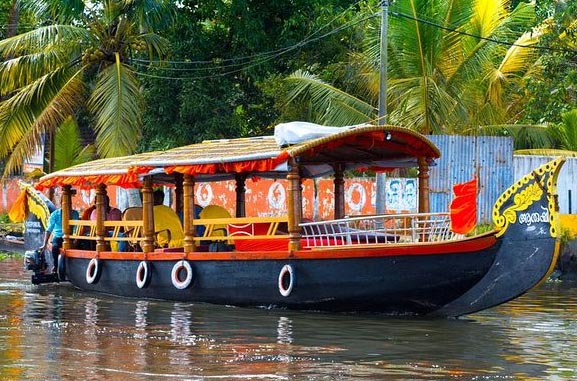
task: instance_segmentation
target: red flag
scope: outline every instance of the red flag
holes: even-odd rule
[[[451,230],[458,234],[466,234],[472,231],[476,227],[477,217],[477,178],[475,175],[472,180],[464,183],[456,184],[453,187],[453,192],[455,196],[450,205],[451,221]]]

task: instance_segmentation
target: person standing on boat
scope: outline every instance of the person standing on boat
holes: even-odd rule
[[[44,237],[43,244],[38,250],[44,251],[48,246],[49,240],[51,239],[52,264],[53,264],[52,272],[56,273],[58,257],[63,241],[62,212],[62,208],[60,207],[51,213]],[[79,213],[75,210],[71,208],[70,215],[70,219],[79,219]]]

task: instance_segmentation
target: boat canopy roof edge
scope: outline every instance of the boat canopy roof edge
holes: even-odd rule
[[[279,131],[283,129],[295,135],[295,129],[304,127],[309,128],[312,133],[296,133],[303,138],[283,140],[275,136],[212,140],[162,151],[149,152],[114,158],[100,159],[77,165],[43,176],[36,185],[36,189],[45,189],[56,186],[70,185],[83,189],[93,187],[98,184],[115,185],[127,188],[139,187],[143,176],[160,174],[170,175],[174,173],[194,175],[199,181],[232,178],[238,173],[267,177],[277,177],[287,171],[289,158],[294,158],[302,168],[303,177],[316,177],[332,173],[335,163],[342,163],[344,169],[361,169],[386,170],[403,167],[415,167],[419,157],[424,157],[429,164],[441,155],[437,147],[426,137],[414,131],[401,127],[388,125],[382,126],[365,125],[342,127],[330,127],[301,122],[291,122],[277,126]]]

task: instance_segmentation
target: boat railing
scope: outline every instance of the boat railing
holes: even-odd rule
[[[200,226],[204,227],[203,234],[194,238],[194,241],[198,243],[210,240],[225,240],[231,243],[244,240],[269,239],[278,238],[280,233],[280,227],[288,222],[288,216],[268,216],[264,217],[245,217],[223,218],[195,219],[192,224],[196,227]]]
[[[305,248],[309,247],[336,246],[358,244],[415,243],[422,242],[440,242],[463,237],[450,231],[450,213],[418,213],[404,214],[394,214],[348,217],[336,220],[301,223],[303,244]]]
[[[191,223],[195,227],[202,227],[202,233],[194,237],[193,241],[199,245],[206,242],[225,241],[231,244],[241,241],[277,238],[282,235],[281,229],[288,221],[287,216],[268,216],[262,217],[215,218],[205,219],[196,219]],[[98,237],[96,220],[69,220],[69,224],[72,228],[72,233],[68,238],[72,240],[82,240],[95,241],[100,238],[106,242],[119,241],[126,241],[130,244],[137,245],[144,240],[143,220],[103,221],[103,226],[107,234],[103,237]],[[160,232],[155,232],[155,236]]]
[[[430,242],[440,242],[463,237],[450,231],[450,215],[446,213],[408,213],[364,216],[354,216],[333,220],[301,223],[301,244],[303,248],[309,248],[354,245]],[[289,240],[286,231],[287,216],[269,217],[255,217],[196,219],[192,222],[193,227],[204,226],[204,232],[193,238],[194,242],[198,245],[208,242],[222,241],[239,246],[241,242],[263,240]],[[136,246],[143,240],[143,220],[126,220],[124,221],[104,221],[103,225],[107,235],[100,238],[106,241],[125,241]],[[69,220],[73,233],[68,237],[73,240],[97,240],[96,221],[88,220]]]
[[[143,226],[143,222],[138,220],[127,220],[125,221],[104,221],[103,226],[107,233],[107,236],[101,238],[106,241],[121,241],[138,242],[143,240],[142,234]],[[83,240],[98,240],[96,229],[97,224],[95,220],[70,220],[69,224],[72,228],[72,233],[69,237],[70,239]]]

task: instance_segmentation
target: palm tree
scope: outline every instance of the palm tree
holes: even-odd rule
[[[536,51],[525,47],[537,43],[540,30],[527,31],[534,20],[532,6],[523,2],[510,12],[507,0],[398,0],[389,7],[388,58],[388,86],[387,99],[390,122],[426,133],[449,133],[476,134],[480,125],[510,123],[523,98],[517,90],[524,75],[531,73],[537,58]],[[290,89],[286,98],[288,103],[310,101],[312,119],[318,123],[342,125],[376,120],[376,105],[378,97],[379,39],[378,17],[367,28],[367,47],[363,52],[352,55],[353,68],[357,79],[350,91],[340,90],[311,73],[304,71],[296,72],[288,78]],[[377,11],[374,7],[366,10],[369,14]]]
[[[133,153],[140,135],[142,98],[140,83],[130,63],[132,56],[146,54],[150,57],[165,57],[169,43],[154,32],[158,28],[167,26],[171,19],[171,3],[167,0],[104,0],[98,1],[76,0],[30,0],[23,3],[22,11],[32,11],[42,23],[36,29],[0,41],[0,84],[0,159],[6,159],[4,175],[16,172],[46,134],[52,137],[63,121],[84,111],[88,111],[90,125],[95,132],[96,148],[100,157],[111,157]]]
[[[547,127],[540,133],[534,133],[529,135],[530,139],[526,139],[527,136],[517,136],[520,132],[510,129],[506,130],[515,137],[516,147],[520,147],[514,152],[517,154],[555,156],[569,156],[573,157],[577,156],[577,109],[573,109],[561,114],[562,122]],[[547,139],[545,144],[539,139]]]

